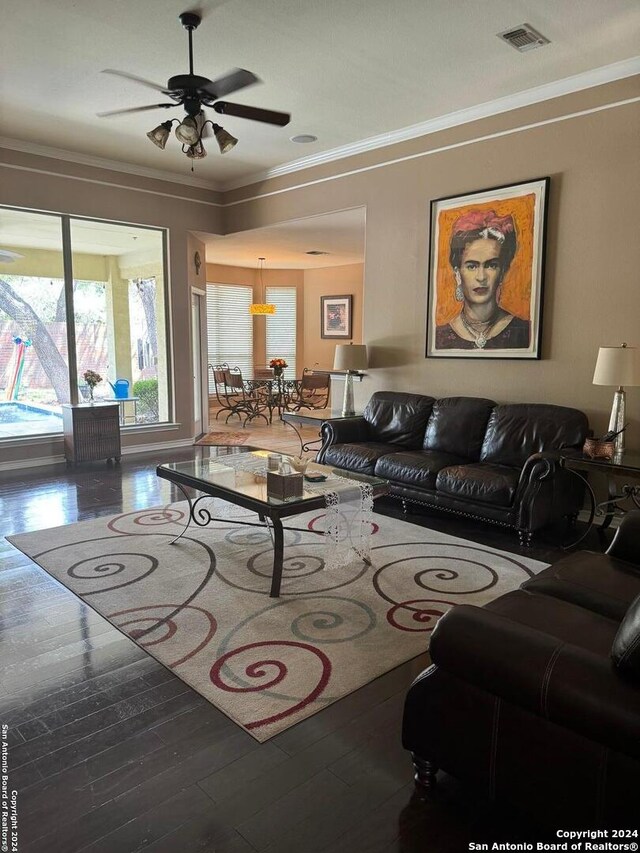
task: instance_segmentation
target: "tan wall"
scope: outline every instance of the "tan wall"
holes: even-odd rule
[[[304,271],[288,269],[263,269],[263,287],[285,286],[297,288],[296,360],[299,368],[298,373],[302,370],[304,355],[304,298],[303,293]],[[264,297],[260,287],[257,268],[249,268],[207,263],[207,281],[211,283],[252,285],[253,289],[253,299],[257,302],[262,301]],[[258,367],[265,365],[266,339],[266,325],[264,317],[256,316],[254,320],[254,364]]]
[[[363,340],[369,346],[372,363],[367,380],[355,388],[357,405],[377,389],[415,390],[437,395],[458,394],[481,395],[504,401],[539,401],[576,406],[586,411],[597,433],[606,428],[613,390],[591,385],[598,346],[623,342],[640,345],[640,246],[636,225],[640,221],[638,140],[640,133],[639,107],[640,81],[636,76],[378,150],[228,192],[222,201],[250,200],[222,209],[218,193],[5,150],[0,165],[0,203],[29,208],[168,228],[173,371],[176,377],[175,415],[182,427],[169,438],[188,438],[192,425],[192,382],[180,381],[191,375],[189,290],[192,249],[189,232],[230,233],[363,205],[367,208]],[[541,362],[424,359],[430,200],[535,178],[551,176]],[[628,390],[628,446],[640,449],[640,388]],[[39,448],[0,450],[0,463],[8,458],[43,456],[47,447],[60,445],[44,441]],[[127,443],[144,443],[163,438],[149,433],[126,437]],[[308,351],[301,335],[301,365]],[[265,281],[277,283],[271,276],[279,271],[266,270]]]
[[[364,309],[364,342],[370,346],[371,367],[368,379],[355,389],[356,405],[365,401],[375,389],[415,390],[435,395],[459,394],[491,397],[499,401],[537,401],[574,406],[586,411],[596,432],[605,431],[614,388],[592,386],[593,369],[599,345],[640,344],[640,244],[638,240],[640,163],[640,109],[636,102],[601,108],[640,94],[638,77],[611,84],[392,147],[229,193],[227,199],[285,190],[225,209],[225,231],[236,231],[362,205],[367,207]],[[434,199],[546,176],[551,176],[541,361],[474,361],[459,359],[425,359],[427,271],[430,201]],[[640,448],[640,388],[628,390],[628,447]],[[384,158],[399,161],[379,167]],[[579,110],[587,113],[566,117]]]
[[[327,295],[353,295],[352,310],[353,316],[352,339],[354,343],[362,343],[363,297],[363,276],[364,268],[362,264],[355,264],[328,268],[304,270],[304,321],[305,331],[304,366],[310,368],[317,367],[330,370],[333,366],[335,347],[336,343],[346,342],[321,338],[321,297]]]
[[[216,203],[218,196],[210,191],[79,165],[73,163],[2,149],[0,167],[0,203],[12,206],[164,228],[168,229],[169,310],[173,334],[171,345],[171,369],[175,376],[190,379],[175,382],[174,417],[180,428],[170,431],[148,431],[124,435],[122,444],[131,445],[177,441],[193,435],[193,384],[191,380],[191,348],[184,343],[190,341],[190,291],[192,258],[189,231],[220,233],[220,209]],[[61,439],[47,440],[22,446],[0,447],[0,463],[25,458],[38,458],[63,451]]]

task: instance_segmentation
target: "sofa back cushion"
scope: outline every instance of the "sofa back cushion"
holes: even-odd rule
[[[586,415],[581,411],[566,407],[543,404],[512,404],[496,406],[490,416],[480,456],[481,461],[494,462],[505,465],[522,466],[528,457],[533,453],[569,447],[582,447],[587,433],[588,425]]]
[[[363,414],[369,425],[371,441],[384,442],[394,445],[416,449],[420,448],[428,419],[432,409],[434,398],[428,396],[396,392],[375,392],[371,398]]]
[[[611,655],[616,668],[625,675],[635,680],[640,680],[640,595],[635,598],[628,609],[621,623],[613,643]]]
[[[495,405],[493,400],[461,396],[439,399],[434,402],[424,437],[423,449],[450,453],[471,461],[478,461],[489,418]]]

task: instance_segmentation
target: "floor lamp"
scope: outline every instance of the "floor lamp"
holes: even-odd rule
[[[346,371],[344,393],[342,409],[341,413],[343,417],[355,416],[353,393],[353,375],[359,371],[367,368],[367,349],[365,345],[343,344],[336,346],[334,360],[334,370]]]
[[[618,347],[600,347],[593,377],[593,384],[602,385],[616,386],[608,429],[613,432],[618,432],[625,427],[625,391],[623,386],[640,386],[640,359],[638,349],[624,343]],[[625,444],[623,431],[615,439],[615,453],[619,458],[624,452]]]

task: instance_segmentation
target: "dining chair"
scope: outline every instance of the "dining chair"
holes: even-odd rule
[[[251,382],[248,390],[239,367],[229,368],[224,369],[225,379],[225,395],[231,410],[225,421],[227,423],[231,416],[238,415],[243,427],[251,420],[257,417],[263,417],[268,425],[269,420],[263,411],[269,407],[264,398],[251,388]],[[241,419],[244,414],[244,421]]]
[[[225,411],[232,412],[232,405],[229,397],[234,395],[229,395],[226,380],[226,375],[230,365],[226,363],[214,365],[209,364],[208,369],[212,371],[215,395],[219,408],[215,416],[217,421],[219,415]],[[233,403],[238,401],[234,398]]]
[[[295,387],[287,396],[287,411],[297,411],[302,408],[315,409],[323,409],[328,407],[330,394],[331,376],[327,373],[316,373],[304,367],[301,380],[297,382]]]

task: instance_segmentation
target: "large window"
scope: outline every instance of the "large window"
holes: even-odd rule
[[[61,405],[76,397],[81,402],[90,395],[82,374],[91,369],[103,378],[95,390],[95,399],[113,399],[116,380],[121,380],[120,389],[126,386],[127,396],[139,398],[124,404],[125,424],[151,423],[170,418],[166,352],[163,231],[0,208],[0,438],[57,432],[62,430]],[[63,245],[69,244],[73,270],[63,268]],[[70,335],[67,318],[74,317],[75,335]]]
[[[240,367],[244,376],[251,376],[253,372],[253,316],[248,312],[253,300],[253,289],[249,286],[239,285],[207,284],[208,363],[212,365],[227,363],[232,367]],[[210,393],[213,393],[213,373],[209,370]]]
[[[266,302],[276,304],[276,314],[266,316],[266,363],[268,364],[271,359],[279,357],[285,359],[288,365],[284,372],[286,378],[296,378],[296,304],[297,292],[295,287],[266,287]]]

